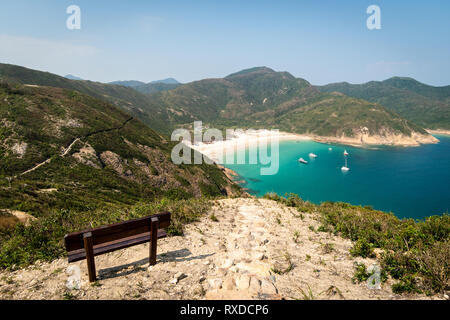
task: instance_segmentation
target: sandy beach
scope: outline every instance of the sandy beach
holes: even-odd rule
[[[273,142],[277,141],[296,141],[313,140],[309,136],[292,133],[272,131],[268,130],[256,130],[253,132],[237,133],[230,139],[215,142],[207,143],[200,142],[189,146],[194,149],[205,155],[209,158],[218,163],[222,162],[220,158],[228,151],[235,150],[241,150],[251,146],[256,146],[263,142],[269,145]]]
[[[312,135],[306,135],[284,132],[280,132],[268,130],[255,130],[248,132],[236,133],[232,138],[221,141],[207,143],[201,142],[194,144],[189,144],[190,147],[205,155],[217,163],[221,163],[224,155],[228,152],[245,149],[250,146],[256,146],[263,142],[269,145],[276,140],[281,141],[285,141],[289,140],[298,141],[312,140],[317,142],[329,144],[343,144],[357,147],[385,145],[409,147],[418,146],[422,144],[435,143],[440,141],[432,136],[431,133],[440,134],[450,134],[450,131],[436,130],[428,130],[430,135],[414,134],[410,137],[402,135],[375,136],[361,135],[354,137],[327,137]]]

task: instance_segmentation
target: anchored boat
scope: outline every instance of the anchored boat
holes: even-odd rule
[[[350,170],[348,166],[347,165],[347,156],[348,154],[345,150],[344,154],[345,160],[345,165],[340,169],[344,172],[348,171]]]
[[[301,163],[307,164],[308,162],[302,158],[300,158],[297,160]]]
[[[317,155],[313,153],[309,153],[309,157],[314,158],[319,157]]]

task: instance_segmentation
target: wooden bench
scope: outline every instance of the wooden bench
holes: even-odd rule
[[[141,244],[146,242],[150,242],[150,246],[149,261],[150,265],[156,264],[157,246],[157,239],[166,237],[167,233],[163,228],[167,228],[170,224],[171,212],[164,212],[151,216],[127,221],[101,227],[68,234],[64,236],[65,245],[68,255],[68,262],[70,263],[86,259],[90,282],[96,281],[95,256]]]

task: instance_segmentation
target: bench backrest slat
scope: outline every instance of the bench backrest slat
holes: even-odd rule
[[[159,217],[159,227],[160,229],[169,227],[171,214],[168,212],[164,212],[155,215],[128,221],[118,223],[93,229],[86,230],[69,234],[64,237],[65,245],[67,252],[78,250],[84,248],[83,234],[87,232],[92,232],[93,246],[100,244],[147,232],[150,232],[151,222],[152,217]]]

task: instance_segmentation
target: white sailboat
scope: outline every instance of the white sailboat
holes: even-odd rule
[[[329,151],[333,151],[332,150],[331,146],[330,148],[328,148]]]
[[[302,163],[307,164],[308,162],[302,158],[299,158],[298,161]]]
[[[345,165],[340,169],[344,172],[348,171],[350,170],[348,166],[347,165],[347,158],[345,155]]]
[[[318,156],[317,155],[313,153],[309,153],[309,157],[313,158],[317,158]]]
[[[345,149],[344,151],[344,156],[350,155],[349,154]]]

